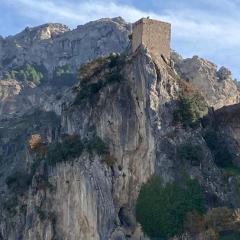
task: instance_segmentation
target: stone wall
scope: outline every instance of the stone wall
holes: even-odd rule
[[[162,54],[165,58],[170,59],[170,51],[171,29],[171,25],[168,23],[163,22],[155,20],[142,18],[133,25],[133,27],[132,48],[133,52],[138,48],[141,43],[145,45],[152,56],[159,58],[160,58]]]
[[[143,25],[140,19],[138,22],[137,20],[137,22],[133,24],[132,39],[132,51],[135,52],[136,50],[142,43],[143,27]]]

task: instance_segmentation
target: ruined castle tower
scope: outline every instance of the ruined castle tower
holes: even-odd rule
[[[146,18],[143,18],[133,24],[132,41],[132,51],[135,52],[138,47],[142,44],[144,44],[147,48],[150,54],[154,57],[158,58],[158,59],[162,58],[162,56],[166,59],[170,59],[170,51],[171,29],[171,24],[164,22],[159,21]]]

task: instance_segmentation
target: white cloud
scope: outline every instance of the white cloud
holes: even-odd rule
[[[52,0],[12,0],[10,4],[16,8],[20,13],[32,18],[40,19],[44,22],[49,22],[56,21],[65,23],[73,26],[104,17],[112,17],[121,16],[128,21],[133,22],[144,16],[149,16],[156,19],[166,20],[172,23],[173,27],[173,36],[177,38],[184,38],[187,40],[195,39],[204,40],[208,39],[212,41],[216,41],[225,45],[228,43],[235,46],[239,46],[240,42],[240,34],[236,34],[237,29],[240,29],[240,17],[237,19],[230,19],[226,20],[221,16],[216,16],[214,17],[201,11],[183,9],[179,9],[179,11],[174,11],[168,10],[163,14],[159,14],[152,12],[148,12],[142,11],[132,6],[117,3],[113,1],[87,1],[87,2],[71,4],[65,1],[58,1],[58,3]],[[223,4],[228,5],[232,8],[235,6],[233,2],[226,0],[219,0]]]

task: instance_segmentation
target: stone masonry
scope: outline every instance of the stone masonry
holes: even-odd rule
[[[146,18],[142,18],[135,23],[133,24],[132,41],[132,51],[135,52],[138,47],[142,44],[144,44],[147,48],[149,52],[152,56],[157,58],[160,59],[162,55],[165,59],[170,59],[170,50],[171,28],[171,24],[164,22],[159,21]]]

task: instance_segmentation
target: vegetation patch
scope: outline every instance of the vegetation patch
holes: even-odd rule
[[[187,178],[181,183],[170,183],[165,186],[162,185],[159,177],[152,177],[147,183],[142,186],[137,202],[136,207],[136,214],[137,220],[141,225],[144,231],[150,238],[155,239],[168,239],[176,235],[184,232],[184,222],[186,217],[189,212],[195,212],[202,214],[205,212],[204,197],[203,191],[197,180],[192,180]]]
[[[199,166],[203,157],[203,153],[202,149],[200,145],[186,144],[179,146],[178,151],[178,155],[180,158],[180,159],[189,161],[190,162],[192,166]]]
[[[234,210],[227,207],[220,207],[214,208],[207,212],[205,206],[205,196],[203,190],[197,180],[193,180],[187,177],[183,179],[178,183],[168,183],[167,185],[163,186],[159,177],[152,177],[147,183],[142,186],[136,205],[136,214],[137,220],[141,225],[144,232],[152,239],[157,239],[166,240],[176,236],[178,236],[186,232],[195,239],[198,234],[203,234],[208,239],[223,240],[234,239],[238,239],[240,232],[239,228],[240,224],[239,216]]]
[[[16,79],[22,81],[29,81],[35,83],[37,86],[43,80],[46,74],[46,70],[45,67],[36,65],[37,64],[31,64],[27,63],[22,66],[13,68],[4,75],[4,79]]]
[[[89,153],[91,154],[95,153],[99,155],[103,155],[108,153],[109,151],[108,147],[105,143],[100,137],[96,136],[93,137],[89,139],[84,140],[84,145]]]
[[[181,122],[184,126],[188,126],[193,127],[197,125],[200,121],[200,120],[207,112],[207,107],[204,99],[200,94],[194,93],[196,94],[187,94],[182,96],[180,100],[178,108],[174,111],[173,115],[175,123],[176,122]]]
[[[62,162],[71,160],[80,156],[84,150],[88,152],[91,155],[96,154],[103,157],[103,161],[109,165],[113,164],[113,159],[114,158],[109,155],[109,150],[107,145],[100,137],[96,136],[94,136],[90,138],[81,140],[78,135],[73,135],[75,136],[66,136],[61,143],[58,143],[49,145],[46,156],[47,161],[50,165],[54,165],[58,162]]]
[[[61,162],[76,158],[76,157],[80,156],[84,148],[83,144],[81,140],[78,136],[68,136],[60,143],[50,144],[48,148],[46,156],[47,162],[51,165],[53,165],[57,163],[57,162]]]
[[[239,229],[239,220],[235,215],[233,210],[226,207],[219,207],[211,210],[205,214],[203,215],[197,214],[196,212],[188,214],[186,219],[185,228],[188,233],[193,237],[200,233],[206,233],[206,238],[209,239],[219,240],[220,239],[233,239],[240,234]]]
[[[75,82],[76,78],[76,77],[71,70],[69,65],[63,65],[65,66],[60,66],[56,67],[56,68],[53,73],[53,77],[54,83],[61,86],[62,85],[71,85]]]
[[[75,89],[77,92],[77,96],[75,100],[74,104],[80,104],[90,99],[98,93],[102,89],[108,85],[114,83],[123,81],[123,77],[121,71],[124,62],[121,56],[117,55],[112,55],[104,58],[98,58],[87,64],[82,66],[79,71],[79,77],[80,83]]]

